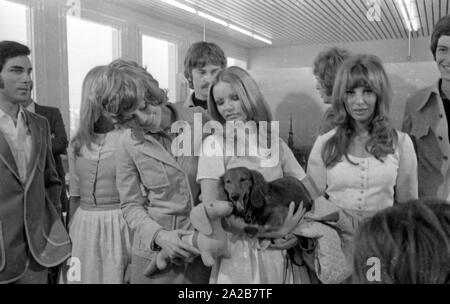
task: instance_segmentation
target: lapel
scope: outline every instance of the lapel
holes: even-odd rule
[[[42,116],[43,114],[43,112],[45,112],[43,108],[41,107],[36,103],[34,103],[35,107],[35,113],[38,114]]]
[[[45,107],[38,105],[40,104],[34,103],[35,105],[35,113],[45,117],[47,118],[47,111]]]
[[[31,157],[27,172],[30,173],[27,180],[26,189],[29,185],[33,179],[36,169],[41,157],[40,157],[42,150],[44,136],[43,135],[43,131],[37,120],[31,115],[28,111],[24,110],[28,125],[28,127],[31,133],[32,142]]]
[[[440,80],[432,86],[423,91],[423,95],[419,99],[423,101],[419,105],[416,112],[417,122],[421,125],[428,126],[437,134],[442,134],[442,132],[448,133],[447,124],[446,120],[439,119],[439,115],[445,113],[445,111],[441,97],[439,88],[440,84]]]
[[[17,179],[20,183],[21,181],[18,171],[17,165],[8,142],[7,141],[3,133],[1,131],[0,134],[0,159],[4,162],[6,166],[12,173]]]
[[[144,135],[144,141],[138,141],[136,144],[141,152],[142,153],[148,156],[156,159],[171,166],[183,171],[182,169],[169,152],[167,152],[163,146],[154,138],[150,135]]]

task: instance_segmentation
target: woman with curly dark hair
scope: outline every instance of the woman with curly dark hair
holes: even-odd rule
[[[322,196],[335,204],[353,216],[355,229],[360,220],[378,211],[391,206],[396,202],[405,202],[418,197],[417,182],[417,162],[413,144],[408,135],[396,130],[391,126],[388,115],[392,94],[389,80],[381,62],[376,56],[368,55],[358,55],[348,58],[339,69],[332,96],[336,127],[327,133],[318,137],[313,147],[308,164],[308,172],[309,180],[316,191],[317,197]]]

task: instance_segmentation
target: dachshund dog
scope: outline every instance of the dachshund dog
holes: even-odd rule
[[[311,209],[313,202],[309,193],[303,184],[297,179],[293,177],[283,177],[267,183],[262,174],[257,171],[249,169],[245,167],[236,167],[228,170],[223,177],[223,186],[229,200],[233,203],[234,207],[233,213],[238,216],[242,217],[247,224],[264,226],[266,231],[274,231],[281,227],[288,213],[290,203],[295,201],[295,211],[302,201],[307,212]],[[248,227],[244,230],[249,234],[256,234],[255,228]]]

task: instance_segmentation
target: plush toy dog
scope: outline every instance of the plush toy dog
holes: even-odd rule
[[[255,170],[251,170],[245,167],[236,167],[228,170],[223,177],[223,187],[234,207],[233,213],[238,216],[242,217],[247,224],[264,226],[265,231],[277,230],[283,223],[287,215],[290,203],[294,201],[296,210],[302,201],[307,212],[311,209],[313,202],[306,188],[300,181],[293,177],[283,177],[267,183],[262,174]],[[258,233],[258,228],[249,226],[244,229],[248,234],[252,235]]]
[[[226,233],[223,228],[221,223],[221,219],[231,214],[233,207],[230,202],[217,200],[212,202],[202,203],[193,208],[190,214],[190,218],[193,225],[196,229],[192,236],[183,236],[182,240],[198,248],[201,253],[202,260],[205,266],[213,266],[217,258],[221,256],[225,257],[229,257],[229,254],[227,250],[227,240]],[[166,268],[169,261],[167,253],[162,249],[151,262],[144,272],[145,275],[150,275],[159,269],[162,270]]]

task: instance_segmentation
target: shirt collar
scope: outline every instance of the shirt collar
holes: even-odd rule
[[[19,109],[18,118],[18,120],[20,116],[21,117],[23,121],[27,124],[28,124],[27,117],[27,115],[26,115],[23,107],[21,106],[23,105],[19,105]]]
[[[25,109],[30,112],[35,113],[35,103],[33,102],[29,103],[31,104]]]
[[[420,111],[429,103],[432,98],[432,96],[433,94],[440,98],[441,98],[440,91],[440,85],[441,79],[440,79],[431,86],[426,89],[425,91],[425,95],[423,99],[423,102],[419,105],[418,110],[419,111]]]
[[[23,107],[20,104],[19,106],[19,110],[17,118],[18,120],[20,116],[21,118],[22,116],[23,121],[27,123],[27,116],[24,111]],[[0,119],[2,119],[6,118],[13,119],[1,109],[0,110]]]
[[[0,119],[4,118],[6,116],[10,117],[1,109],[0,110]]]

